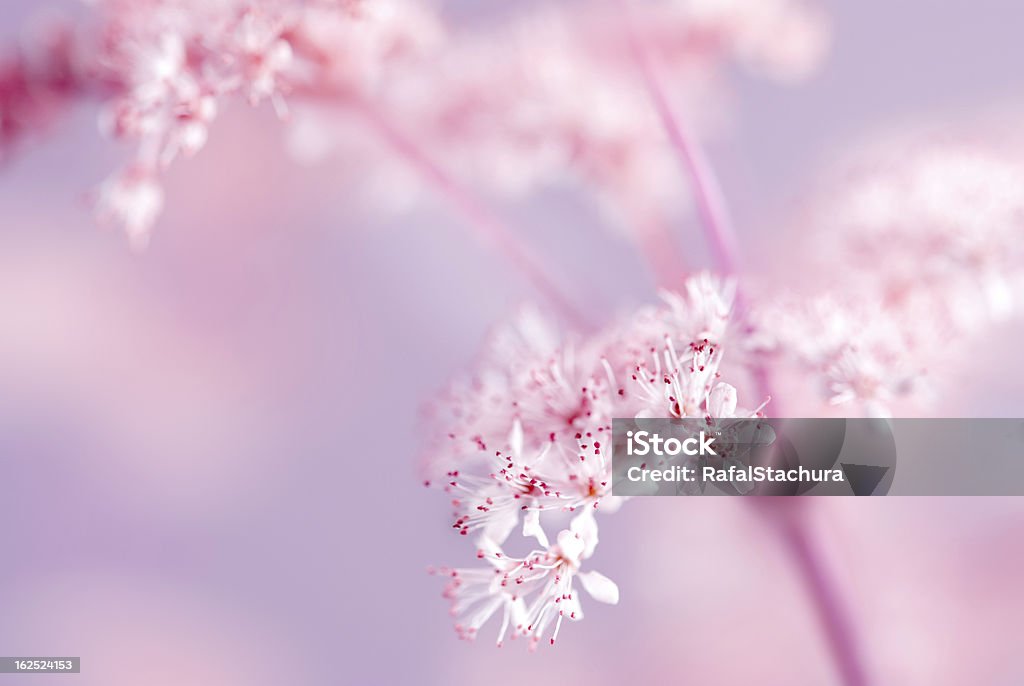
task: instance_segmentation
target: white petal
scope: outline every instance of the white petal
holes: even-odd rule
[[[518,524],[518,514],[514,509],[511,509],[489,519],[483,528],[481,539],[486,538],[499,544],[504,543]]]
[[[735,416],[737,404],[737,393],[735,387],[726,383],[718,383],[710,393],[709,402],[709,412],[713,418],[723,418]]]
[[[605,514],[612,514],[618,511],[629,496],[614,496],[610,495],[604,497],[600,500],[599,511]]]
[[[557,540],[557,544],[561,554],[564,558],[574,564],[578,564],[584,549],[584,541],[576,534],[568,530],[563,530],[558,535]]]
[[[474,630],[478,629],[490,619],[498,609],[502,607],[505,602],[504,596],[498,593],[473,610],[467,617],[466,625],[468,629]]]
[[[579,601],[579,594],[575,593],[569,598],[563,599],[560,604],[560,609],[566,619],[573,621],[579,621],[583,619],[583,614],[582,607]]]
[[[1004,321],[1013,313],[1013,291],[1009,284],[1004,280],[993,274],[987,274],[983,279],[984,294],[990,308],[992,316],[997,322]]]
[[[530,509],[525,513],[522,533],[524,537],[535,537],[539,544],[545,548],[549,547],[549,542],[540,522],[540,509]]]
[[[618,603],[619,599],[619,590],[616,584],[607,577],[600,573],[595,571],[585,572],[577,575],[580,580],[583,587],[594,599],[600,602],[613,605]]]
[[[510,602],[509,611],[512,625],[514,632],[516,627],[525,626],[528,622],[528,609],[522,597],[518,597]]]
[[[493,565],[500,568],[504,566],[504,559],[502,556],[502,551],[500,545],[485,535],[482,535],[477,544],[478,550],[484,554],[484,558]]]
[[[581,559],[589,558],[593,554],[598,542],[598,526],[592,508],[588,507],[573,519],[570,525],[570,530],[578,536],[582,541],[583,545],[581,555]]]
[[[517,418],[514,422],[509,438],[509,442],[512,455],[517,458],[521,457],[523,452],[524,434],[521,422]]]

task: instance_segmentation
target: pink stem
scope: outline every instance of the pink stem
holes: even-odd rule
[[[626,21],[630,48],[650,97],[671,144],[684,168],[692,179],[698,211],[717,266],[724,273],[728,275],[735,273],[737,252],[735,235],[722,190],[704,152],[693,133],[673,110],[666,94],[656,75],[652,61],[627,16]],[[626,11],[626,0],[619,0],[624,12]]]
[[[647,208],[644,203],[624,195],[621,202],[624,208],[628,213],[639,252],[646,261],[657,286],[661,288],[676,289],[685,281],[686,275],[685,260],[669,227],[656,212]]]
[[[802,576],[804,584],[813,600],[831,652],[844,686],[864,686],[869,683],[863,665],[863,660],[851,618],[838,590],[826,567],[819,548],[815,543],[805,520],[801,517],[803,508],[796,503],[784,499],[777,505],[785,508],[785,512],[776,512],[774,518],[779,528],[783,543]]]
[[[654,276],[656,285],[660,288],[675,289],[686,279],[685,268],[672,250],[666,250],[666,245],[671,242],[672,237],[663,224],[654,220],[650,220],[649,229],[644,231],[637,231],[637,239],[640,249]]]
[[[575,305],[562,294],[562,290],[548,277],[548,271],[509,227],[470,192],[462,186],[409,137],[401,131],[377,108],[366,102],[353,103],[354,108],[368,121],[395,153],[408,163],[430,187],[449,203],[483,239],[498,248],[560,312],[574,325],[585,326],[587,319]]]
[[[764,353],[760,353],[751,363],[751,373],[758,399],[770,401],[767,407],[771,408],[771,416],[777,417],[785,416],[786,412],[783,405],[774,391],[773,376],[771,366],[763,359]],[[744,307],[744,302],[737,303],[737,309]],[[740,300],[741,293],[736,299]]]

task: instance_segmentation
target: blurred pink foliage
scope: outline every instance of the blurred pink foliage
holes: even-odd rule
[[[800,273],[801,288],[782,292],[757,312],[763,344],[792,377],[811,374],[831,404],[876,415],[889,415],[894,407],[911,416],[933,405],[937,390],[970,355],[971,348],[984,341],[988,331],[1020,311],[1024,254],[1017,239],[1024,225],[1024,165],[1012,151],[954,137],[889,136],[841,166],[788,238],[807,249],[794,251],[790,267]],[[804,411],[821,412],[809,403]]]
[[[18,138],[80,97],[93,96],[103,102],[102,128],[110,137],[137,142],[135,158],[98,189],[99,217],[124,227],[132,239],[143,245],[164,204],[158,173],[178,157],[193,155],[203,147],[219,112],[237,95],[253,106],[269,100],[283,119],[304,105],[342,108],[373,100],[407,123],[420,142],[476,181],[495,189],[524,191],[574,171],[584,185],[640,221],[680,197],[662,136],[632,72],[622,32],[608,31],[614,20],[598,11],[581,17],[548,10],[533,10],[510,27],[449,32],[434,8],[410,0],[218,1],[208,2],[97,0],[84,23],[55,23],[42,40],[7,60],[0,86],[0,150],[9,151]],[[638,5],[638,26],[675,76],[677,95],[711,119],[723,61],[731,59],[776,78],[798,78],[819,63],[828,38],[822,12],[797,0],[763,2],[680,0]],[[303,139],[294,145],[305,156],[321,156],[339,139],[343,155],[359,154],[364,128],[334,115],[297,128]],[[371,168],[390,161],[378,154],[364,163]]]
[[[435,37],[438,28],[432,15],[415,3],[392,0],[364,4],[342,0],[248,2],[244,0],[190,1],[154,0],[148,1],[98,0],[88,21],[52,28],[52,37],[11,59],[0,85],[0,141],[7,150],[38,118],[71,103],[74,96],[96,95],[103,102],[102,129],[111,137],[136,142],[135,158],[98,189],[99,216],[124,227],[133,241],[143,245],[164,203],[158,174],[179,156],[191,156],[203,148],[219,111],[237,94],[253,106],[269,100],[282,117],[287,117],[286,95],[299,91],[316,98],[359,99],[375,87],[390,64],[401,62]]]

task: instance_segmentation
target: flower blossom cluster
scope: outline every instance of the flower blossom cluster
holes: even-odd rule
[[[160,173],[178,157],[193,155],[203,148],[218,114],[236,97],[256,106],[268,101],[282,118],[289,116],[288,97],[314,96],[344,103],[367,97],[385,79],[388,67],[398,65],[438,39],[440,27],[430,10],[410,0],[311,0],[305,3],[285,0],[96,0],[90,20],[79,25],[67,24],[46,41],[0,65],[0,150],[7,149],[39,121],[41,112],[52,112],[73,98],[91,96],[102,101],[101,128],[111,137],[135,142],[136,152],[126,166],[101,185],[96,199],[98,216],[123,227],[135,243],[144,243],[164,204]]]
[[[453,386],[434,410],[432,425],[445,420],[448,429],[426,458],[427,481],[452,495],[454,532],[470,539],[491,569],[440,569],[450,580],[444,595],[450,598],[459,636],[472,639],[487,620],[500,613],[499,645],[507,636],[528,636],[533,644],[545,638],[553,643],[563,619],[578,620],[583,616],[574,584],[576,579],[596,601],[617,602],[618,591],[612,580],[582,567],[597,545],[598,518],[618,510],[622,499],[611,494],[611,422],[614,417],[662,417],[712,419],[755,416],[761,411],[739,409],[736,387],[721,379],[720,371],[733,315],[733,288],[727,283],[703,274],[688,280],[682,293],[665,293],[662,306],[650,307],[587,339],[563,336],[533,311],[525,311],[510,325],[496,332],[476,375]],[[516,532],[535,541],[539,548],[521,559],[504,555],[501,547]],[[551,522],[570,521],[552,542],[546,532]]]
[[[411,68],[396,74],[379,95],[413,135],[461,176],[497,195],[520,197],[543,188],[566,186],[590,195],[614,227],[644,230],[644,225],[681,209],[678,168],[638,74],[630,39],[633,34],[649,48],[661,71],[670,76],[672,98],[696,118],[698,128],[709,132],[725,118],[725,67],[736,63],[776,79],[805,78],[820,64],[828,44],[829,28],[818,5],[800,0],[674,0],[670,2],[626,2],[626,9],[590,8],[585,13],[556,5],[523,11],[501,25],[451,33],[446,45]],[[303,154],[314,148],[320,158],[331,146],[347,156],[360,147],[359,134],[344,122],[313,109],[300,111],[295,146]],[[369,150],[359,172],[388,180],[388,203],[394,203],[394,185],[402,184],[405,197],[415,197],[420,184],[389,159]]]
[[[42,130],[80,91],[81,83],[77,68],[73,34],[69,27],[59,24],[45,26],[31,36],[31,40],[37,47],[33,49],[25,48],[11,51],[7,54],[0,54],[0,161],[5,160],[23,139]]]
[[[814,263],[797,265],[811,286],[804,292],[764,288],[738,298],[734,284],[705,274],[687,279],[680,293],[663,293],[660,306],[643,308],[631,317],[589,337],[563,336],[531,309],[492,336],[473,378],[455,382],[434,409],[433,421],[447,426],[447,433],[430,447],[426,467],[431,482],[442,486],[454,498],[453,530],[472,539],[493,569],[443,569],[460,637],[472,639],[487,620],[500,615],[499,644],[509,635],[554,640],[563,619],[582,617],[573,578],[598,601],[619,597],[611,581],[602,576],[597,591],[579,575],[589,556],[566,553],[563,546],[596,543],[598,518],[618,510],[621,500],[610,493],[611,468],[608,456],[612,417],[722,419],[759,416],[769,402],[766,366],[791,377],[811,379],[821,387],[823,399],[848,413],[887,416],[909,399],[924,400],[927,379],[949,369],[962,346],[971,345],[991,325],[1020,307],[1024,258],[1016,239],[1024,225],[1024,166],[1003,155],[972,145],[922,145],[873,157],[824,202],[803,252],[826,265],[844,264],[843,273],[817,271]],[[541,546],[524,558],[505,557],[501,546],[517,531]],[[737,388],[756,388],[754,409],[740,409]],[[558,520],[570,522],[551,543],[545,521]]]
[[[235,96],[253,105],[269,102],[282,118],[327,104],[335,108],[369,99],[398,113],[431,150],[440,150],[466,176],[497,189],[527,191],[574,174],[584,188],[595,189],[602,205],[641,224],[679,198],[671,163],[654,116],[635,77],[620,19],[604,10],[570,16],[554,9],[526,12],[507,29],[469,29],[447,37],[439,15],[428,3],[407,0],[93,0],[86,21],[62,25],[32,47],[0,61],[0,153],[7,154],[18,140],[77,99],[92,98],[102,101],[101,125],[110,137],[136,142],[136,153],[124,167],[102,183],[95,198],[100,219],[123,227],[135,243],[144,244],[166,201],[159,174],[176,158],[195,154],[206,144],[213,122]],[[679,86],[677,96],[710,112],[720,65],[732,59],[780,79],[804,75],[817,65],[827,43],[827,27],[817,6],[798,0],[676,0],[666,3],[630,3],[636,26]],[[303,116],[297,129],[296,150],[316,148],[318,157],[340,140],[346,159],[363,151],[365,134],[350,118]],[[379,151],[359,165],[364,171],[391,163]]]
[[[819,3],[806,0],[670,0],[666,2],[650,2],[646,12],[636,14],[637,24],[645,39],[663,54],[667,64],[679,68],[692,61],[733,60],[749,71],[782,81],[794,81],[807,77],[821,64],[828,47],[830,30],[828,18]]]
[[[905,402],[929,398],[943,375],[934,371],[951,368],[965,347],[979,342],[990,328],[1019,311],[1024,291],[1024,252],[1018,239],[1024,229],[1024,165],[1010,154],[963,141],[894,140],[860,155],[839,174],[838,189],[825,193],[796,238],[815,261],[793,264],[816,293],[812,298],[789,292],[762,303],[756,315],[760,334],[792,375],[813,373],[831,404],[878,416],[891,415],[893,407],[913,409]]]
[[[815,220],[818,239],[830,253],[846,255],[851,279],[870,287],[882,301],[902,307],[931,308],[944,327],[962,331],[987,321],[1003,319],[1018,306],[1024,250],[1017,240],[1024,222],[1024,164],[1012,153],[965,142],[913,142],[892,146],[860,163],[845,179],[843,192],[830,198],[828,210]]]

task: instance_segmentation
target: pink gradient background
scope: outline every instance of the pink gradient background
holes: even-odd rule
[[[95,228],[84,194],[124,157],[96,134],[96,111],[81,107],[0,174],[0,654],[81,655],[84,672],[78,677],[0,676],[1,684],[500,684],[559,683],[832,684],[835,678],[804,593],[765,529],[736,501],[635,500],[604,524],[596,565],[620,584],[623,601],[616,608],[587,604],[588,621],[567,628],[557,649],[526,655],[522,645],[463,644],[455,640],[437,579],[424,574],[428,564],[469,564],[472,553],[449,530],[445,498],[418,485],[414,468],[419,404],[472,359],[487,328],[533,292],[488,249],[466,240],[457,220],[439,206],[392,216],[374,214],[347,190],[344,162],[303,169],[286,155],[282,128],[267,107],[253,113],[239,104],[215,124],[208,149],[168,173],[168,207],[145,254],[132,254],[119,234]],[[791,89],[736,77],[734,131],[712,148],[745,240],[763,243],[798,207],[820,168],[869,133],[1016,109],[1024,50],[1019,34],[1024,8],[1007,1],[826,2],[834,23],[834,49],[820,75]],[[816,524],[828,541],[829,563],[847,589],[877,684],[1024,684],[1019,651],[1024,615],[1024,501],[1013,499],[889,499],[815,502]],[[641,302],[654,292],[640,260],[622,240],[601,231],[583,259],[562,265],[579,290],[592,292],[595,314]],[[1003,328],[969,379],[957,413],[981,416],[1024,415],[1021,373],[993,374],[1020,345],[1021,328]],[[593,208],[570,197],[547,197],[502,209],[557,247],[600,230]],[[8,40],[40,3],[4,0],[0,36]],[[454,13],[488,12],[469,0],[452,4]]]

